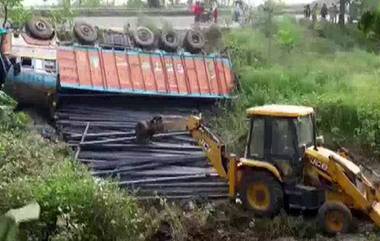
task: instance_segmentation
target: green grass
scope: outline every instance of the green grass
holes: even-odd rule
[[[313,107],[317,110],[318,122],[320,133],[328,137],[328,144],[334,147],[340,146],[355,147],[355,151],[360,151],[369,155],[380,154],[380,87],[380,59],[372,45],[372,42],[351,26],[344,30],[340,30],[337,26],[325,25],[316,30],[308,26],[300,25],[289,20],[286,25],[278,24],[280,32],[282,25],[286,27],[283,31],[294,31],[283,34],[275,34],[270,42],[261,32],[251,29],[241,29],[232,31],[225,37],[226,43],[230,48],[235,69],[238,74],[241,86],[237,99],[232,104],[232,110],[225,110],[224,117],[214,120],[217,129],[234,151],[241,153],[244,144],[247,127],[245,120],[245,108],[258,105],[274,103],[308,105]],[[290,48],[283,48],[283,36],[287,37],[285,42],[291,43]],[[341,35],[350,37],[349,44],[347,39],[342,39]],[[295,35],[293,43],[291,35]],[[295,25],[290,28],[289,23]]]

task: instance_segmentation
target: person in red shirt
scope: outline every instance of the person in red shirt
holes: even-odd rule
[[[195,17],[194,19],[195,23],[199,22],[200,20],[200,18],[203,12],[203,9],[199,1],[196,1],[195,5],[193,7],[193,12]]]
[[[217,23],[218,19],[218,5],[216,0],[215,0],[212,5],[212,13],[215,25]]]

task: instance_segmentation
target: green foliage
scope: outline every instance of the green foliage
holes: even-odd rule
[[[81,0],[80,2],[81,6],[86,7],[99,7],[101,5],[102,1],[100,0]]]
[[[32,17],[32,11],[29,9],[27,9],[22,6],[17,6],[9,10],[9,17],[10,21],[12,24],[13,28],[14,28],[18,29],[23,27],[25,23],[31,19]]]
[[[245,210],[235,204],[220,203],[203,206],[197,205],[191,202],[185,208],[172,204],[162,202],[160,206],[150,208],[146,215],[152,217],[146,234],[147,240],[166,240],[187,241],[210,240],[261,240],[263,241],[276,240],[281,237],[293,237],[299,240],[314,240],[318,232],[316,222],[300,217],[289,216],[283,212],[272,219],[266,219],[256,218],[251,215]]]
[[[0,132],[11,131],[16,131],[20,129],[25,129],[26,124],[29,122],[29,118],[23,113],[14,113],[13,111],[17,104],[13,99],[8,96],[2,91],[0,91],[0,124],[1,122],[0,128]],[[1,146],[0,149],[1,151]]]
[[[145,3],[143,1],[139,0],[128,0],[127,5],[128,8],[141,8],[145,7]]]
[[[71,3],[69,0],[64,0],[57,8],[51,11],[50,12],[49,18],[56,28],[60,28],[64,26],[65,25],[69,25],[70,29],[73,25],[74,18],[77,14],[76,11],[72,8]]]
[[[0,91],[0,103],[1,109],[0,132],[0,214],[12,208],[17,208],[36,200],[41,205],[41,217],[39,221],[20,225],[20,240],[89,240],[93,241],[124,240],[137,240],[141,231],[141,224],[145,221],[141,217],[140,211],[135,200],[128,195],[125,190],[121,190],[115,183],[94,179],[85,167],[73,162],[70,158],[71,152],[62,144],[51,143],[43,139],[30,128],[24,114],[12,112],[16,103]]]
[[[256,10],[253,14],[253,20],[255,27],[257,27],[260,31],[264,33],[266,37],[269,37],[276,33],[277,29],[277,25],[275,19],[274,21],[274,16],[278,13],[281,7],[280,2],[281,1],[273,0],[266,0],[263,5]]]
[[[380,38],[380,1],[378,0],[363,0],[362,3],[362,8],[366,10],[361,14],[361,17],[358,26],[360,30],[364,32],[368,37],[372,38],[374,37],[378,39]]]
[[[314,238],[318,231],[317,224],[311,221],[305,220],[302,216],[296,217],[289,216],[284,213],[282,213],[272,219],[254,219],[251,224],[251,226],[254,230],[259,240],[272,240],[281,237],[295,237],[299,238],[306,239]]]
[[[363,31],[369,38],[374,38],[379,39],[380,37],[380,11],[366,11],[361,17],[361,18],[359,22],[359,29]]]
[[[279,45],[273,45],[272,59],[265,55],[265,37],[261,32],[249,29],[237,30],[231,32],[226,38],[226,43],[230,48],[235,69],[239,76],[241,87],[240,96],[232,102],[232,110],[224,112],[223,118],[214,120],[217,130],[230,146],[231,150],[241,154],[246,139],[244,133],[248,130],[245,121],[245,108],[252,106],[273,103],[279,103],[309,105],[316,108],[318,116],[318,124],[321,134],[327,135],[328,144],[335,146],[346,146],[355,150],[361,149],[362,152],[380,154],[380,99],[378,93],[380,89],[378,82],[379,76],[380,60],[377,55],[360,49],[361,44],[354,37],[351,49],[344,50],[336,39],[327,37],[318,37],[319,33],[297,25],[298,31],[301,35],[300,41],[295,42],[293,51],[289,52]]]
[[[8,21],[8,18],[9,10],[16,8],[18,8],[22,6],[22,0],[0,0],[1,10],[3,13],[4,18],[3,25]]]
[[[285,18],[284,20],[279,23],[279,29],[277,34],[277,38],[281,46],[289,52],[290,51],[295,47],[299,40],[300,36],[298,29],[295,22],[297,20],[289,18]]]
[[[57,241],[59,237],[65,240],[136,240],[139,229],[139,216],[137,207],[135,201],[128,196],[125,192],[119,189],[116,185],[105,182],[96,182],[86,170],[68,161],[63,161],[41,171],[40,175],[20,178],[2,188],[1,193],[0,208],[4,210],[15,207],[21,206],[33,200],[37,201],[41,206],[42,213],[39,221],[25,226],[21,230],[28,240],[40,240],[44,237],[49,237]]]

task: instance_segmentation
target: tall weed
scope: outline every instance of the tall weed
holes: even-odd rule
[[[366,47],[358,40],[362,38],[360,31],[347,29],[340,30],[334,26],[324,25],[323,29],[331,31],[321,37],[315,30],[303,26],[288,20],[284,25],[278,24],[279,27],[284,26],[288,29],[292,29],[301,35],[297,39],[299,40],[291,51],[285,51],[281,44],[273,45],[272,53],[277,57],[269,58],[265,55],[266,47],[265,37],[261,32],[251,29],[234,30],[226,37],[227,43],[232,50],[232,58],[241,83],[240,97],[233,101],[233,111],[215,122],[221,135],[228,138],[228,142],[233,150],[239,150],[238,146],[243,145],[245,140],[240,137],[247,127],[236,123],[243,123],[245,119],[245,108],[258,105],[276,103],[287,104],[308,105],[317,109],[319,130],[323,134],[328,136],[330,141],[328,143],[334,146],[360,146],[362,150],[380,155],[380,122],[380,98],[378,94],[380,90],[379,80],[380,58],[374,52],[368,52]],[[352,46],[346,49],[345,45],[336,39],[334,32],[351,36],[354,42]],[[251,56],[255,56],[254,61]]]

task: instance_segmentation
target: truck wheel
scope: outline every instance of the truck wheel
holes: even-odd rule
[[[146,27],[140,26],[141,27],[137,27],[136,31],[134,31],[133,35],[135,43],[140,47],[143,48],[150,48],[153,46],[155,39],[153,31]]]
[[[165,31],[161,34],[160,39],[160,45],[162,49],[169,52],[173,52],[177,51],[179,43],[177,33],[174,31]]]
[[[201,32],[197,30],[188,30],[185,36],[184,42],[184,46],[186,50],[192,53],[198,53],[201,51],[205,44],[205,38],[202,32]]]
[[[351,226],[352,220],[352,214],[347,206],[340,202],[325,202],[320,208],[318,212],[318,222],[323,231],[329,234],[334,235],[338,233],[344,233],[348,232]]]
[[[74,34],[80,43],[88,45],[90,45],[94,44],[97,39],[97,32],[93,26],[89,24],[82,22],[76,22],[73,29],[74,33]]]
[[[245,208],[251,210],[257,215],[267,217],[272,217],[278,214],[283,207],[284,201],[283,195],[284,196],[282,187],[278,180],[270,174],[266,172],[258,171],[246,171],[243,175],[241,190],[241,196],[242,202]]]
[[[25,26],[26,31],[33,37],[39,39],[44,40],[48,40],[52,38],[54,33],[52,25],[46,20],[42,18],[35,18],[28,21]]]

